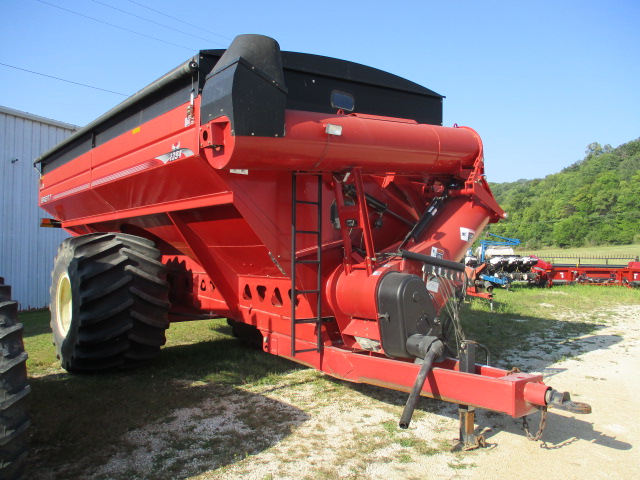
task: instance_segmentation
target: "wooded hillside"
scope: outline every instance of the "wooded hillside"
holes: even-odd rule
[[[587,147],[585,158],[564,169],[560,172],[541,179],[523,180],[507,183],[490,183],[491,187],[497,200],[509,216],[507,220],[491,225],[489,231],[498,235],[520,239],[527,248],[539,248],[544,246],[577,247],[585,245],[625,244],[640,243],[640,138],[615,148],[594,143]]]

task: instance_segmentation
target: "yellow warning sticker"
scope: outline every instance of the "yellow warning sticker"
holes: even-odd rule
[[[140,132],[141,128],[139,127],[134,128],[131,132],[132,134],[136,134]]]

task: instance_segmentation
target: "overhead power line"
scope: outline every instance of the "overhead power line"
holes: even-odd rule
[[[92,0],[93,2],[134,17],[165,28],[167,28],[175,32],[181,33],[192,37],[222,46],[226,46],[227,45],[202,37],[201,37],[185,31],[179,30],[172,26],[163,24],[147,18],[124,10],[107,4],[101,1],[97,0]]]
[[[26,69],[3,63],[0,62],[0,65],[18,70],[45,77],[69,83],[97,90],[127,97],[130,95],[105,89],[98,87],[57,77]]]
[[[130,2],[154,12],[182,23],[186,25],[190,26],[227,40],[231,41],[232,39],[211,31],[205,29],[192,24],[185,21],[172,16],[160,11],[147,6],[143,4],[133,0],[129,0]]]
[[[36,0],[39,2],[79,16],[85,18],[134,34],[151,39],[167,44],[192,51],[197,50],[193,48],[181,45],[162,39],[129,29],[83,14],[42,0]]]

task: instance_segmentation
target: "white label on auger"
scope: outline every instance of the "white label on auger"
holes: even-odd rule
[[[460,234],[461,240],[467,242],[471,242],[475,236],[475,231],[464,227],[460,227]]]
[[[427,285],[426,283],[427,290],[432,292],[437,293],[439,289],[439,282],[437,277],[433,277],[432,279],[428,280]]]

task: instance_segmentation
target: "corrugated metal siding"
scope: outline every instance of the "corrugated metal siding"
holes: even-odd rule
[[[5,278],[5,283],[11,285],[14,299],[18,301],[21,309],[40,308],[48,306],[49,296],[50,273],[58,246],[69,235],[61,229],[39,228],[40,218],[47,216],[38,206],[38,191],[39,175],[33,166],[33,160],[71,134],[73,130],[60,123],[32,115],[0,107],[0,276]]]

